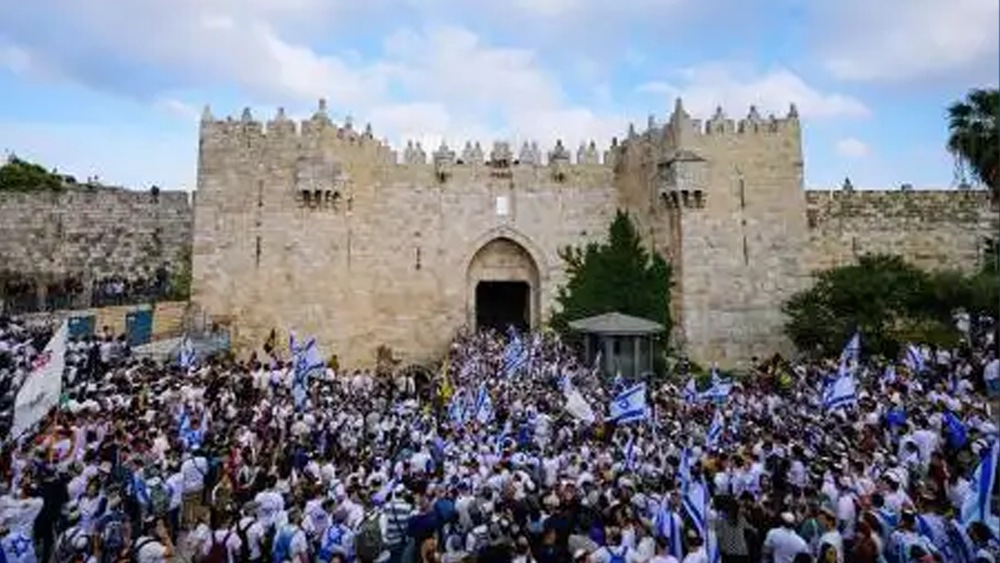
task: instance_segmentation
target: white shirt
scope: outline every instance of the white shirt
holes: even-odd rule
[[[708,563],[708,558],[707,553],[704,544],[697,549],[686,555],[682,561],[682,563]]]
[[[183,487],[184,493],[191,493],[200,491],[204,489],[205,478],[208,472],[208,463],[205,458],[200,456],[190,458],[184,461],[181,466],[181,472],[183,476]]]
[[[138,563],[167,563],[166,555],[167,553],[166,547],[158,540],[153,540],[147,536],[142,536],[137,541],[135,545],[139,548],[137,554]]]
[[[202,548],[202,556],[208,556],[213,544],[213,541],[220,544],[224,542],[228,553],[228,561],[232,563],[242,547],[242,541],[236,532],[226,529],[214,531],[212,537],[203,543]]]
[[[260,559],[262,555],[261,548],[261,544],[264,534],[264,528],[255,518],[249,517],[243,517],[238,524],[237,531],[241,530],[245,530],[250,560],[256,560]]]
[[[809,548],[807,542],[793,530],[783,527],[779,527],[769,531],[766,536],[763,547],[764,551],[773,554],[774,563],[791,563],[799,553],[809,553]]]
[[[844,555],[843,540],[841,534],[835,530],[824,532],[821,536],[818,543],[818,547],[821,549],[824,544],[828,544],[833,546],[837,554],[837,562],[842,563],[844,559]]]
[[[165,483],[170,493],[169,509],[174,510],[179,509],[183,501],[184,487],[184,475],[180,472],[176,472],[167,477]]]

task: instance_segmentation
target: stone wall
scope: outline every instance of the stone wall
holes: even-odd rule
[[[0,193],[0,269],[45,278],[75,277],[92,280],[118,275],[154,277],[156,268],[165,264],[170,269],[176,268],[186,249],[190,247],[193,215],[187,192],[161,192],[155,196],[151,193],[108,188],[72,188],[60,192]]]
[[[498,248],[521,248],[494,258],[518,261],[509,271],[525,273],[534,291],[532,320],[536,328],[549,315],[557,288],[564,280],[558,249],[604,236],[614,213],[616,198],[611,167],[589,161],[560,167],[509,160],[506,167],[491,166],[478,158],[452,159],[446,169],[417,156],[413,146],[400,159],[369,135],[359,135],[318,116],[297,129],[279,121],[264,127],[252,121],[207,121],[203,123],[195,223],[193,299],[217,321],[231,324],[234,348],[242,351],[260,346],[272,328],[315,336],[324,354],[337,353],[344,366],[371,365],[378,345],[388,345],[407,362],[435,359],[459,328],[472,322],[474,283],[490,265],[471,267],[479,250],[498,239],[505,241]]]
[[[858,256],[868,253],[897,254],[924,269],[955,269],[969,271],[978,268],[983,257],[984,242],[988,237],[995,240],[998,235],[998,210],[990,206],[988,191],[922,190],[914,191],[806,191],[808,236],[806,240],[805,260],[811,272],[851,262]]]
[[[617,207],[629,210],[652,249],[672,262],[674,273],[671,308],[677,340],[695,361],[737,365],[753,357],[792,350],[782,331],[781,303],[810,283],[810,271],[851,260],[859,252],[897,252],[923,266],[972,268],[977,261],[981,236],[998,228],[983,194],[952,192],[813,192],[804,190],[801,128],[794,106],[784,117],[761,117],[753,107],[743,119],[728,119],[721,111],[705,122],[691,118],[679,103],[668,122],[639,134],[632,130],[603,155],[594,146],[582,147],[574,157],[560,145],[545,154],[530,144],[515,152],[504,143],[467,145],[459,152],[443,147],[430,153],[413,143],[396,153],[370,133],[331,123],[323,106],[311,119],[296,124],[281,114],[264,124],[245,112],[241,119],[202,117],[193,252],[193,299],[213,321],[231,326],[236,352],[259,347],[273,328],[316,336],[324,353],[337,353],[346,367],[371,365],[378,346],[387,344],[409,362],[437,359],[457,330],[474,322],[476,282],[488,279],[523,280],[532,286],[531,323],[537,328],[552,312],[558,287],[566,280],[558,250],[603,237]]]

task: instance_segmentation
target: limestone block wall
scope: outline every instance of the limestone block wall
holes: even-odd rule
[[[802,184],[801,132],[794,108],[785,118],[762,118],[752,107],[747,117],[738,121],[727,118],[721,111],[706,122],[692,118],[678,104],[668,123],[656,132],[647,156],[637,160],[648,161],[640,170],[626,169],[623,174],[639,173],[650,178],[650,188],[660,195],[648,214],[673,263],[675,277],[672,310],[677,327],[675,337],[694,361],[734,365],[758,356],[791,349],[781,330],[784,321],[779,305],[805,283],[798,259],[805,236],[805,200]],[[626,152],[632,152],[632,140],[626,141]]]
[[[984,191],[929,190],[901,191],[810,191],[806,192],[808,236],[804,256],[810,272],[852,262],[858,256],[868,253],[897,254],[925,269],[955,269],[969,271],[978,267],[983,257],[984,241],[988,236],[995,240],[1000,232],[998,210],[990,205],[988,193]]]
[[[164,191],[155,196],[151,193],[109,188],[75,188],[57,192],[17,193],[0,193],[0,268],[28,275],[59,277],[72,276],[94,279],[115,275],[145,275],[151,277],[158,267],[165,264],[171,269],[179,265],[179,259],[191,243],[192,209],[187,192]]]
[[[451,162],[446,179],[439,175],[441,168],[408,151],[399,165],[385,145],[316,117],[297,128],[276,120],[264,127],[251,121],[207,121],[203,123],[195,223],[193,299],[215,320],[232,322],[235,349],[244,351],[259,347],[273,327],[316,337],[324,354],[337,353],[344,366],[371,366],[378,345],[388,345],[407,362],[437,358],[458,329],[471,320],[469,266],[478,250],[499,237],[522,247],[538,274],[536,323],[549,315],[557,287],[565,279],[557,252],[561,247],[603,237],[616,207],[612,168],[591,160],[564,167],[558,180],[548,164],[516,163],[501,171],[481,161]]]

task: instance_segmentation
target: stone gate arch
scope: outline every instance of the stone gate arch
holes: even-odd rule
[[[505,330],[509,324],[521,330],[535,329],[539,326],[541,316],[540,309],[541,276],[539,266],[532,254],[522,243],[509,236],[499,233],[486,241],[481,242],[468,262],[466,281],[467,311],[468,325],[477,329],[486,328]]]

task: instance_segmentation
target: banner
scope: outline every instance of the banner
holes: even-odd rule
[[[45,347],[44,351],[33,361],[32,370],[19,389],[15,400],[13,425],[11,429],[10,436],[16,439],[38,422],[43,419],[51,408],[58,406],[62,390],[62,377],[65,365],[65,358],[68,330],[65,320]]]

